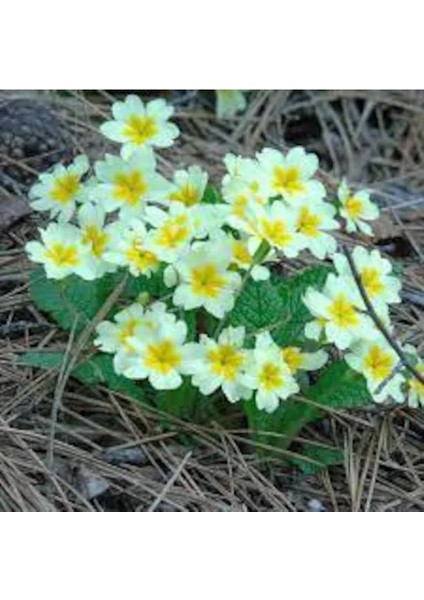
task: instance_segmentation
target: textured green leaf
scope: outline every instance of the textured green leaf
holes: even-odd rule
[[[283,345],[296,344],[300,343],[304,341],[304,329],[307,322],[311,320],[311,314],[304,304],[302,299],[308,287],[312,286],[318,289],[322,288],[331,269],[325,266],[319,266],[304,271],[298,275],[285,278],[274,275],[271,280],[273,287],[277,292],[281,301],[284,305],[284,309],[281,315],[282,325],[276,329],[273,335],[276,342]]]
[[[364,377],[350,368],[344,360],[340,360],[332,363],[325,369],[316,383],[308,389],[305,395],[321,405],[337,409],[347,409],[363,407],[372,403],[372,399],[368,391]]]
[[[246,329],[247,334],[252,334],[266,329],[270,330],[274,333],[276,329],[288,317],[284,313],[284,304],[276,289],[270,281],[257,282],[249,280],[236,302],[235,306],[229,317],[229,322],[233,325],[243,325]]]
[[[30,282],[30,292],[31,298],[38,308],[47,313],[65,330],[71,330],[74,326],[76,331],[83,330],[100,309],[117,284],[117,278],[109,275],[94,281],[85,281],[74,275],[59,281],[47,278],[43,268],[39,267],[32,272]]]
[[[326,447],[311,445],[303,445],[300,451],[302,455],[317,462],[308,461],[292,457],[290,460],[291,463],[299,467],[304,474],[311,475],[318,473],[328,467],[333,465],[342,464],[344,460],[344,455],[343,451],[337,448]]]
[[[257,433],[253,437],[262,443],[282,449],[287,449],[293,440],[298,436],[305,425],[323,417],[325,408],[346,409],[363,407],[369,405],[372,400],[363,377],[349,367],[345,361],[336,361],[326,368],[316,383],[305,390],[303,394],[304,398],[294,396],[283,402],[275,412],[270,414],[258,410],[253,400],[244,403],[244,409],[248,419],[250,429]],[[314,404],[309,403],[308,399],[312,400]]]
[[[93,281],[86,281],[76,276],[72,275],[60,281],[48,279],[42,267],[38,267],[32,272],[30,282],[30,290],[31,298],[39,309],[49,314],[56,323],[66,330],[70,330],[74,327],[77,332],[83,330],[104,304],[106,300],[123,279],[124,275],[123,270],[113,274],[108,274],[101,278]],[[169,295],[169,289],[163,284],[163,272],[160,270],[149,278],[142,276],[136,278],[130,276],[121,297],[128,302],[136,300],[140,293],[147,292],[151,298],[158,299]],[[118,307],[111,311],[112,315]]]
[[[369,405],[372,401],[366,386],[365,380],[361,375],[350,368],[345,361],[334,361],[324,370],[316,383],[302,392],[305,399],[294,397],[290,398],[284,405],[284,411],[281,417],[281,432],[286,434],[290,440],[296,437],[305,425],[323,417],[324,412],[316,405],[320,405],[324,408],[346,409],[357,408]],[[314,404],[307,403],[309,398]]]
[[[77,365],[72,371],[72,376],[81,382],[90,385],[104,385],[115,391],[125,394],[133,398],[141,400],[146,400],[146,396],[139,384],[122,376],[116,374],[113,367],[113,360],[111,355],[100,353],[95,355],[88,360]],[[59,369],[64,359],[64,353],[60,352],[27,352],[19,357],[19,364],[47,369]]]
[[[312,317],[301,299],[309,286],[322,287],[329,272],[328,267],[317,267],[303,272],[297,276],[285,278],[274,276],[268,281],[256,282],[250,279],[237,300],[229,319],[230,324],[245,326],[247,333],[252,334],[264,330],[270,331],[275,341],[281,345],[299,344],[304,341],[303,331],[306,324]]]

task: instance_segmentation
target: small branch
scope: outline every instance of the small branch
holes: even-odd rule
[[[55,428],[62,399],[66,384],[77,362],[80,355],[87,343],[97,324],[104,319],[123,291],[128,281],[128,275],[125,275],[121,282],[112,292],[106,300],[93,319],[89,320],[88,324],[82,332],[74,345],[74,340],[78,318],[76,317],[70,336],[55,388],[51,418],[51,427],[49,435],[47,454],[47,467],[53,471],[54,461]]]
[[[403,367],[404,369],[404,365],[400,360],[388,376],[381,382],[373,392],[377,395],[381,393],[386,385],[391,381],[396,374],[400,372]]]
[[[359,274],[357,270],[350,252],[346,246],[342,245],[344,253],[347,259],[355,281],[370,316],[381,333],[399,358],[402,364],[418,381],[424,385],[424,376],[417,371],[409,362],[398,343],[391,335],[382,321],[376,312],[367,294],[363,285]]]
[[[190,450],[184,457],[180,464],[176,468],[172,475],[163,488],[161,492],[156,498],[147,510],[147,512],[154,512],[159,505],[165,498],[167,494],[183,470],[187,462],[190,458],[192,454]]]

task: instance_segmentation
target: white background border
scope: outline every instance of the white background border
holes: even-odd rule
[[[1,576],[1,597],[7,600],[131,600],[135,598],[191,600],[265,600],[279,598],[322,600],[395,599],[420,596],[422,592],[420,514],[283,514],[273,513],[251,514],[242,513],[220,514],[87,514],[50,514],[0,515],[1,544],[0,554]]]
[[[423,88],[422,20],[417,2],[383,3],[369,0],[296,2],[261,0],[255,3],[222,1],[94,2],[75,0],[68,2],[12,1],[2,5],[0,43],[1,89],[346,89]],[[421,514],[354,515],[344,514],[231,514],[219,515],[145,515],[123,514],[93,515],[0,515],[0,551],[1,597],[7,600],[115,600],[165,598],[206,600],[300,598],[333,600],[403,598],[421,593]]]

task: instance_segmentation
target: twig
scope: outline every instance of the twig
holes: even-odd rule
[[[400,361],[399,361],[386,378],[382,380],[374,391],[376,395],[380,394],[384,388],[393,378],[404,366],[402,362]]]
[[[58,416],[62,398],[61,387],[61,382],[66,372],[67,361],[70,355],[75,335],[78,322],[78,318],[75,318],[69,337],[58,377],[53,400],[50,417],[50,428],[48,438],[48,442],[46,460],[47,467],[49,471],[53,471],[54,461],[54,446],[56,426]]]
[[[160,494],[156,498],[147,510],[147,512],[153,512],[159,505],[162,502],[184,468],[192,453],[190,450],[185,456],[172,475],[163,488]]]
[[[385,338],[388,343],[395,352],[403,365],[418,381],[424,385],[424,376],[419,373],[409,362],[398,343],[392,337],[384,324],[376,312],[366,292],[349,250],[345,245],[341,245],[347,259],[355,281],[370,316],[379,330]]]
[[[76,364],[80,354],[88,341],[97,324],[104,318],[121,294],[127,282],[127,276],[125,276],[118,286],[112,292],[93,319],[89,323],[79,337],[73,349],[72,348],[75,331],[76,321],[70,337],[55,389],[51,420],[52,424],[49,437],[49,441],[47,453],[47,466],[51,471],[53,468],[55,433],[55,426],[61,402],[65,387],[70,375]]]

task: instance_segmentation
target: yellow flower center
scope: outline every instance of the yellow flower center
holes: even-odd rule
[[[301,175],[299,170],[296,166],[288,167],[277,166],[274,168],[272,184],[274,190],[280,194],[289,194],[291,195],[303,193],[305,191],[305,187],[301,179]]]
[[[189,228],[186,226],[187,218],[184,214],[177,217],[168,219],[162,227],[158,230],[157,241],[158,245],[170,249],[174,249],[181,245],[189,238],[190,234]]]
[[[122,134],[127,137],[132,142],[138,145],[141,145],[145,143],[150,139],[155,136],[158,131],[158,126],[154,119],[148,116],[133,114],[126,121],[125,127]]]
[[[79,262],[79,258],[77,250],[74,246],[67,246],[59,242],[54,244],[47,250],[46,254],[46,258],[52,262],[55,265],[59,267],[69,267],[76,266]]]
[[[393,356],[389,353],[381,349],[379,346],[376,345],[371,347],[364,360],[364,370],[368,371],[374,380],[383,380],[391,374],[395,363]]]
[[[246,242],[239,240],[235,240],[232,244],[232,252],[234,260],[238,263],[245,265],[249,265],[251,261],[251,257],[249,252],[247,246]]]
[[[92,249],[93,254],[98,258],[102,256],[107,242],[110,237],[97,226],[92,224],[85,227],[82,238],[83,243],[91,243]]]
[[[380,272],[375,268],[370,267],[366,267],[362,269],[360,274],[363,285],[369,296],[374,297],[380,294],[384,290],[384,286],[381,277]]]
[[[293,238],[292,234],[288,232],[286,225],[283,220],[278,220],[274,221],[267,219],[262,219],[261,221],[262,233],[263,237],[268,241],[271,246],[276,246],[281,248],[288,244]]]
[[[238,95],[236,90],[218,90],[219,94],[224,101],[227,102],[232,102],[237,96]]]
[[[248,199],[245,195],[241,195],[236,197],[232,205],[232,214],[240,218],[244,218],[246,215],[246,210],[248,203]]]
[[[162,375],[166,375],[172,370],[178,367],[181,363],[181,355],[173,341],[167,339],[154,344],[148,345],[146,355],[143,361],[146,367],[155,371]]]
[[[136,267],[141,273],[150,269],[155,269],[159,265],[159,261],[156,255],[142,247],[142,246],[139,242],[135,241],[130,249],[126,250],[126,257],[130,263]]]
[[[261,386],[267,391],[271,391],[279,388],[284,384],[284,380],[281,374],[281,370],[278,365],[271,362],[266,362],[262,365],[259,377],[259,381]]]
[[[207,357],[211,364],[211,369],[213,373],[227,380],[232,381],[235,379],[244,361],[243,354],[235,347],[231,344],[223,344],[208,352]]]
[[[333,321],[339,328],[348,328],[356,326],[359,322],[359,316],[354,306],[343,294],[339,294],[333,301],[329,308],[329,311]]]
[[[282,349],[281,353],[284,360],[288,366],[291,373],[294,374],[297,372],[302,365],[303,361],[301,353],[299,348],[293,347],[287,347]]]
[[[363,208],[362,201],[358,198],[354,196],[350,196],[347,200],[345,204],[345,208],[347,212],[349,217],[353,219],[357,219],[361,216]]]
[[[195,185],[188,183],[184,184],[186,185],[181,186],[179,190],[172,193],[170,197],[172,201],[177,201],[182,203],[186,206],[192,206],[200,202],[201,198],[199,189]]]
[[[119,339],[120,343],[124,346],[127,351],[133,351],[133,346],[128,342],[128,338],[132,337],[134,336],[136,327],[140,324],[140,319],[130,319],[123,325],[119,335]]]
[[[132,171],[134,172],[122,173],[118,173],[114,179],[114,197],[119,200],[133,206],[138,202],[140,198],[146,194],[148,187],[143,175],[138,171]]]
[[[299,217],[298,217],[296,225],[299,232],[307,236],[311,237],[315,237],[319,235],[319,227],[321,223],[321,218],[317,215],[311,212],[307,207],[303,206],[300,211]]]
[[[76,174],[72,173],[68,173],[62,177],[58,178],[55,182],[50,195],[53,200],[65,205],[73,199],[79,190],[81,185],[79,178]]]
[[[216,298],[222,290],[227,282],[226,278],[220,273],[214,264],[205,264],[205,265],[194,267],[191,274],[191,287],[194,294],[210,298]]]
[[[422,398],[424,398],[424,384],[422,383],[414,377],[413,376],[409,382],[409,385],[411,389],[418,393],[418,395]],[[421,374],[424,375],[424,364],[420,364],[416,366],[416,370]]]

